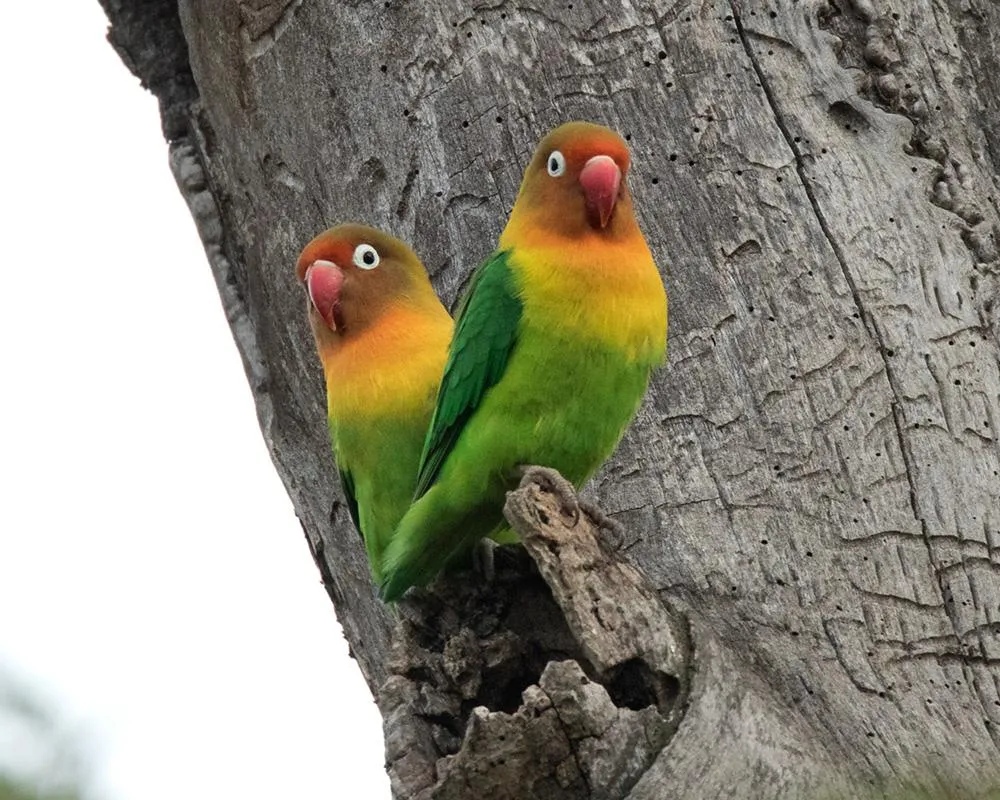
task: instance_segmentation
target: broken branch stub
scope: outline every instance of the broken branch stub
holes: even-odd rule
[[[528,473],[517,491],[509,493],[503,512],[518,534],[552,592],[573,635],[601,681],[617,687],[627,706],[652,692],[661,713],[675,724],[679,721],[677,700],[686,697],[690,647],[687,623],[678,613],[667,607],[641,573],[608,545],[594,513],[574,497],[563,497],[541,485]]]
[[[622,798],[640,779],[675,732],[687,697],[690,652],[686,621],[663,605],[643,577],[603,543],[594,515],[576,507],[576,497],[561,499],[528,476],[518,490],[509,494],[505,512],[527,547],[498,550],[494,580],[487,582],[468,573],[444,578],[425,590],[411,592],[400,606],[389,678],[378,693],[387,733],[387,764],[395,798],[409,800],[508,799],[585,800]]]

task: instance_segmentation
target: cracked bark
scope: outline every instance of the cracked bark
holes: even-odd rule
[[[990,0],[835,0],[625,3],[613,13],[589,0],[554,6],[492,4],[473,13],[458,2],[325,5],[310,1],[103,0],[116,50],[160,100],[172,169],[196,219],[257,403],[261,426],[355,655],[383,710],[393,787],[400,797],[857,797],[918,790],[929,796],[975,797],[997,787],[1000,738],[1000,265],[998,259],[1000,144],[1000,11]],[[586,519],[567,536],[589,556],[551,563],[541,508],[559,529],[560,511],[529,485],[515,496],[533,556],[502,553],[496,583],[483,589],[459,578],[415,597],[396,622],[373,598],[360,546],[340,502],[325,435],[321,382],[291,265],[301,245],[333,220],[370,220],[413,242],[447,301],[497,238],[533,145],[546,129],[573,116],[606,122],[628,136],[633,147],[635,204],[671,294],[670,364],[658,374],[639,419],[589,491],[628,533],[617,554],[598,544]],[[647,620],[658,619],[627,646],[588,640],[593,620]],[[598,582],[567,593],[564,585],[582,574]],[[633,598],[604,604],[618,587]],[[594,608],[573,603],[594,591]]]

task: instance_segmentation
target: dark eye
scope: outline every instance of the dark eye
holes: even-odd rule
[[[566,165],[565,157],[560,151],[555,150],[548,156],[547,168],[548,174],[553,177],[558,177],[565,173]]]
[[[373,246],[363,243],[356,246],[353,256],[353,263],[358,267],[365,270],[371,270],[378,266],[380,262],[380,256]]]

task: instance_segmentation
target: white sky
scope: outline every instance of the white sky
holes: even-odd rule
[[[53,700],[93,752],[95,797],[113,800],[388,797],[379,717],[343,639],[292,509],[261,440],[250,396],[194,226],[171,178],[155,101],[126,70],[104,38],[106,22],[96,0],[64,0],[56,3],[18,3],[8,7],[0,67],[3,77],[4,257],[0,300],[0,661]]]

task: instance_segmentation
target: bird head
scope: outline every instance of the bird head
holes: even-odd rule
[[[338,340],[358,335],[377,320],[392,304],[434,293],[422,264],[412,250],[399,240],[373,228],[355,224],[345,224],[330,229],[314,238],[303,250],[297,262],[296,272],[308,295],[310,320],[317,338],[323,341]]]
[[[628,147],[620,136],[608,128],[587,122],[570,122],[559,126],[541,140],[526,171],[511,219],[517,225],[521,217],[529,218],[532,225],[569,237],[587,233],[593,233],[611,238],[621,235],[634,224],[627,179],[630,162]]]

